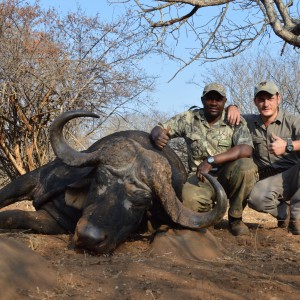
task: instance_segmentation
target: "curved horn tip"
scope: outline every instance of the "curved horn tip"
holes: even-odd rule
[[[225,214],[227,210],[228,201],[226,192],[220,182],[213,176],[207,173],[202,173],[201,171],[201,173],[212,185],[216,191],[217,193],[217,198],[219,198],[219,200],[216,206],[217,208],[218,206],[219,214],[219,218],[222,219],[222,218]]]
[[[71,110],[62,113],[54,119],[54,120],[50,126],[50,132],[55,128],[58,126],[63,126],[68,122],[73,119],[80,117],[88,117],[99,118],[100,116],[92,112],[83,110]]]
[[[92,117],[97,118],[101,117],[97,114],[90,111],[82,110],[70,110],[65,112],[64,112],[59,115],[62,117],[70,117],[74,118],[79,117]]]

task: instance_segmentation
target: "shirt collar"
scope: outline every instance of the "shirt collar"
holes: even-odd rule
[[[275,123],[279,125],[282,123],[283,114],[281,110],[279,110],[275,120],[271,123],[271,124]],[[260,114],[256,115],[255,114],[254,121],[255,123],[260,126],[263,126],[264,124],[260,115]]]
[[[204,115],[204,109],[202,108],[198,111],[197,112],[195,116],[196,118],[201,120],[202,122],[204,122],[202,121],[207,122],[207,121]],[[219,121],[220,125],[227,125],[228,121],[227,123],[227,115],[225,111],[226,110],[223,110],[221,118],[217,121],[218,123]]]

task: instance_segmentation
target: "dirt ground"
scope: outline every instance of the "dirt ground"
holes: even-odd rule
[[[286,230],[277,228],[275,220],[266,214],[260,214],[246,207],[244,218],[250,229],[251,235],[242,237],[234,237],[227,231],[227,221],[225,220],[204,234],[205,238],[200,238],[191,252],[184,247],[179,250],[176,243],[169,243],[167,248],[161,247],[158,253],[150,244],[150,236],[146,234],[137,236],[121,245],[112,255],[94,256],[74,251],[69,235],[50,236],[34,234],[20,231],[0,232],[0,239],[18,241],[31,249],[46,261],[54,272],[56,279],[56,286],[49,290],[44,290],[39,287],[33,287],[29,290],[19,290],[16,299],[120,299],[128,300],[141,299],[251,299],[264,299],[268,300],[289,299],[300,299],[300,237],[289,234]],[[28,204],[21,204],[21,208],[30,209]],[[163,245],[163,241],[155,240],[158,244]],[[204,242],[208,234],[209,242]]]

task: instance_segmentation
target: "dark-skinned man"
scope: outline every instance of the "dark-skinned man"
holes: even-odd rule
[[[192,108],[185,112],[175,116],[163,124],[160,123],[151,130],[151,137],[155,144],[161,149],[168,143],[169,139],[180,137],[184,138],[187,145],[188,157],[188,179],[183,188],[182,199],[184,205],[195,211],[202,212],[211,210],[214,204],[214,192],[211,186],[200,173],[210,173],[216,176],[224,188],[229,199],[229,208],[228,215],[229,229],[233,235],[245,235],[249,233],[249,228],[242,222],[242,213],[246,203],[246,199],[256,181],[257,175],[257,168],[252,159],[253,143],[246,122],[242,119],[238,126],[232,126],[227,122],[224,107],[227,100],[225,87],[218,83],[212,83],[205,86],[201,99],[204,108]]]

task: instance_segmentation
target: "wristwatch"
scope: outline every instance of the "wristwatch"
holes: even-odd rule
[[[287,138],[286,152],[288,153],[292,153],[290,152],[294,151],[294,146],[293,146],[291,138]]]
[[[213,156],[209,156],[207,159],[207,161],[210,165],[214,166],[215,160]]]

